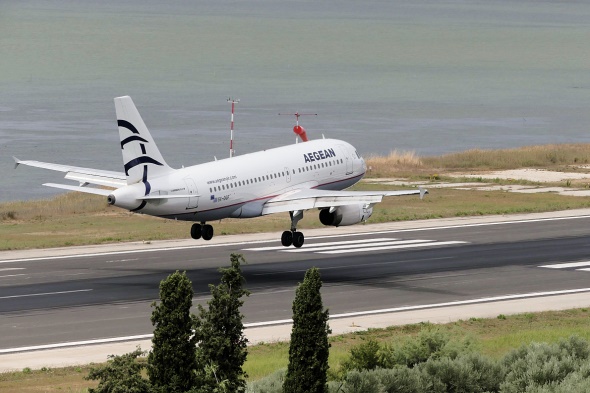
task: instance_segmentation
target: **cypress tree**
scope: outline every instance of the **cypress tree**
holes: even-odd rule
[[[209,285],[212,297],[208,304],[208,311],[199,304],[199,314],[196,325],[195,334],[198,340],[197,354],[199,387],[195,392],[245,392],[247,374],[242,370],[247,354],[247,340],[243,334],[243,315],[239,310],[243,303],[242,297],[250,294],[243,287],[245,281],[240,265],[246,261],[241,254],[231,254],[231,266],[227,268],[219,268],[222,275],[219,286]]]
[[[188,391],[196,385],[195,370],[197,366],[195,352],[196,339],[193,334],[195,319],[194,315],[190,314],[190,309],[192,305],[193,291],[192,284],[184,272],[180,273],[177,271],[169,276],[160,283],[160,304],[152,303],[154,308],[151,318],[152,323],[155,327],[152,341],[153,348],[148,357],[148,375],[155,392],[179,393]]]
[[[329,348],[328,335],[331,331],[328,325],[328,310],[324,310],[320,290],[322,284],[319,269],[312,268],[307,271],[303,282],[298,286],[293,304],[293,325],[289,353],[289,362],[283,388],[284,393],[323,393],[327,391],[327,377]]]

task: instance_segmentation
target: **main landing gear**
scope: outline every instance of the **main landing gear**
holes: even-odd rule
[[[194,239],[198,239],[202,238],[207,241],[212,239],[212,238],[214,234],[214,230],[212,226],[207,224],[204,223],[206,222],[203,222],[199,224],[197,223],[193,224],[191,228],[191,237]]]
[[[284,231],[281,237],[281,242],[284,247],[288,247],[292,245],[297,248],[300,248],[304,243],[304,237],[303,233],[296,231],[296,226],[299,220],[303,219],[303,211],[294,211],[290,212],[291,222],[291,231]]]

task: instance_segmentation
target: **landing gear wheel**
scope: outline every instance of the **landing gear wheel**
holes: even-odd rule
[[[293,243],[293,233],[290,231],[284,231],[282,234],[281,238],[281,242],[284,247],[288,247],[292,245]]]
[[[200,224],[195,223],[195,224],[192,225],[190,233],[191,233],[191,237],[194,239],[200,239],[202,235],[202,228]]]
[[[202,226],[202,238],[207,241],[212,239],[212,238],[214,234],[214,230],[212,226],[207,224]]]
[[[299,232],[294,232],[293,235],[293,246],[297,248],[301,248],[304,243],[304,237],[303,233]]]

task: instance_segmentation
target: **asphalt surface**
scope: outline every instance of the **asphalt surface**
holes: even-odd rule
[[[244,303],[245,322],[261,322],[290,318],[295,287],[303,278],[305,270],[313,266],[320,267],[324,286],[322,292],[325,306],[334,314],[457,301],[513,294],[586,288],[590,287],[590,272],[579,269],[590,268],[590,216],[590,211],[564,213],[567,217],[533,215],[519,218],[511,217],[465,221],[434,221],[419,225],[412,223],[390,226],[356,226],[357,233],[349,233],[343,229],[335,229],[333,236],[324,231],[307,231],[305,245],[299,250],[281,248],[279,240],[239,241],[226,244],[184,243],[190,246],[165,248],[146,244],[148,251],[134,250],[112,252],[107,247],[88,255],[42,256],[8,259],[0,257],[0,349],[114,337],[148,334],[153,331],[150,321],[151,303],[158,298],[158,282],[176,270],[186,271],[193,283],[196,302],[204,304],[209,296],[209,283],[217,283],[220,275],[216,269],[228,265],[230,253],[242,253],[248,262],[243,269],[251,295]],[[559,268],[540,267],[551,264],[589,261],[589,263]]]

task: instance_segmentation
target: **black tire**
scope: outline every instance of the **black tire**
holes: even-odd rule
[[[297,248],[301,248],[304,243],[304,237],[303,233],[299,232],[294,232],[293,235],[293,246]]]
[[[196,223],[192,225],[190,232],[192,238],[195,239],[200,239],[202,235],[202,228],[200,224],[199,224]]]
[[[210,225],[203,225],[202,228],[202,238],[207,241],[212,239],[214,234],[214,230],[212,226]]]
[[[290,247],[293,243],[293,233],[290,231],[284,231],[282,234],[281,238],[281,242],[284,247]]]

